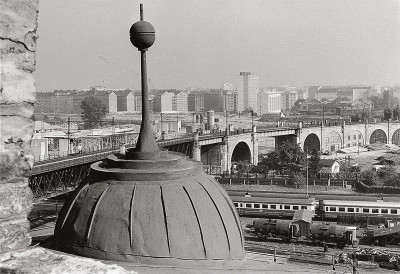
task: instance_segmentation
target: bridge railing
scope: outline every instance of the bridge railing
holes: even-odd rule
[[[97,153],[90,155],[84,155],[77,157],[65,159],[55,162],[44,163],[39,165],[36,165],[32,168],[32,172],[31,170],[32,175],[44,173],[56,170],[57,169],[61,169],[69,167],[75,165],[79,165],[87,163],[99,161],[106,158],[110,153],[114,153],[120,151],[118,150],[110,150],[98,153]]]
[[[44,162],[60,158],[64,158],[69,156],[80,155],[89,153],[100,152],[105,152],[110,151],[110,148],[103,149],[99,149],[94,147],[93,148],[89,148],[82,150],[82,153],[75,152],[71,152],[69,153],[65,151],[61,151],[51,152],[51,154],[45,155],[35,156],[33,161],[37,164],[41,164],[43,162]],[[115,145],[115,149],[121,145],[119,144]]]

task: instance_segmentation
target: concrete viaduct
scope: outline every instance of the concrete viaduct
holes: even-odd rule
[[[326,126],[322,125],[311,127],[303,127],[300,121],[297,127],[287,128],[278,128],[270,129],[263,131],[257,130],[254,125],[252,131],[241,134],[201,138],[195,133],[192,155],[193,158],[200,161],[205,165],[214,166],[220,166],[222,171],[230,172],[232,162],[241,161],[247,161],[255,165],[258,163],[258,144],[264,142],[266,138],[275,138],[275,148],[286,141],[299,144],[303,150],[311,150],[315,149],[322,152],[334,152],[345,147],[361,146],[375,143],[392,144],[400,145],[400,122],[389,122],[385,123],[370,123],[344,124],[337,126]]]
[[[256,132],[256,126],[253,126],[251,131],[240,134],[210,137],[208,138],[199,138],[199,134],[195,133],[192,158],[201,161],[204,165],[215,166],[220,166],[222,171],[226,171],[229,172],[231,167],[232,162],[243,161],[247,161],[257,166],[258,160],[258,152],[259,140],[265,138],[279,138],[279,140],[293,140],[297,135],[298,129],[290,128],[277,128]]]
[[[390,121],[386,123],[370,123],[346,124],[344,123],[339,126],[328,126],[310,127],[306,128],[301,126],[300,122],[297,138],[297,142],[304,150],[308,148],[309,150],[316,149],[323,152],[334,152],[342,148],[352,147],[360,145],[361,146],[376,143],[400,145],[400,122],[392,122]]]

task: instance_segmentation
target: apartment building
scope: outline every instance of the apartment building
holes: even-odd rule
[[[262,91],[258,93],[258,102],[257,113],[258,115],[267,114],[276,114],[281,112],[281,94],[277,93],[269,93],[265,91]]]

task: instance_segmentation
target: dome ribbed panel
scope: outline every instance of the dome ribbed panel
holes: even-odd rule
[[[196,213],[193,208],[191,202],[182,186],[178,185],[173,185],[171,186],[162,186],[162,190],[165,209],[166,221],[168,229],[168,237],[170,245],[171,256],[175,258],[188,259],[206,259],[200,228],[196,217]]]
[[[215,206],[214,202],[208,194],[204,190],[202,186],[198,184],[192,184],[184,187],[191,198],[192,201],[199,220],[199,225],[204,236],[204,240],[203,238],[206,254],[208,259],[229,259],[230,255],[229,250],[229,240],[228,242],[226,231],[223,225],[223,222],[217,208]]]
[[[126,186],[123,188],[117,185],[110,185],[109,187],[99,199],[93,210],[94,212],[91,225],[91,230],[87,240],[87,246],[96,249],[118,254],[124,254],[130,251],[130,245],[129,241],[122,241],[119,239],[129,239],[129,222],[130,200],[134,187],[133,185]]]
[[[237,212],[236,208],[233,203],[231,199],[225,190],[219,183],[214,181],[209,178],[210,183],[214,185],[220,190],[221,194],[225,199],[225,200],[229,207],[236,222],[236,226],[238,229],[241,237],[240,237],[242,245],[243,247],[244,243],[244,242],[241,223],[240,220],[239,215]]]
[[[132,213],[131,217],[132,235],[132,255],[141,255],[159,257],[169,257],[169,246],[165,223],[163,206],[161,196],[161,191],[160,186],[155,184],[156,185],[137,185],[135,191],[132,203]]]
[[[238,226],[238,222],[236,214],[232,214],[232,210],[226,200],[224,196],[227,195],[225,191],[221,191],[219,187],[215,181],[211,180],[209,176],[197,176],[195,179],[204,189],[211,198],[221,217],[226,234],[226,238],[228,239],[229,245],[230,259],[237,259],[242,258],[244,254],[242,234],[240,229]]]
[[[70,231],[73,235],[69,235],[68,230],[64,232],[67,234],[63,234],[64,239],[72,239],[72,245],[85,246],[87,245],[86,239],[89,227],[91,221],[92,213],[97,202],[103,192],[108,188],[109,184],[100,184],[96,187],[91,187],[94,185],[90,185],[85,192],[80,193],[79,197],[74,204],[68,217],[67,216],[66,224],[69,223],[69,228],[73,223],[73,226]]]
[[[55,228],[54,234],[57,236],[61,231],[66,222],[67,218],[71,215],[71,211],[77,199],[82,195],[86,195],[86,193],[88,189],[88,181],[90,180],[86,180],[86,181],[79,185],[72,195],[73,198],[66,201],[63,206],[60,212]]]

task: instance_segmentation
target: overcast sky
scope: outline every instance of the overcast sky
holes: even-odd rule
[[[40,0],[37,49],[36,84],[38,91],[51,91],[55,89],[82,89],[101,84],[109,88],[140,88],[140,54],[129,42],[129,27],[139,19],[139,3],[144,3],[144,19],[152,23],[156,31],[156,42],[148,51],[148,75],[151,89],[199,87],[220,88],[224,82],[231,82],[236,88],[240,71],[246,71],[259,75],[261,87],[289,85],[299,86],[320,85],[376,84],[389,85],[400,84],[400,0],[192,0],[144,0],[140,1],[126,0]]]

